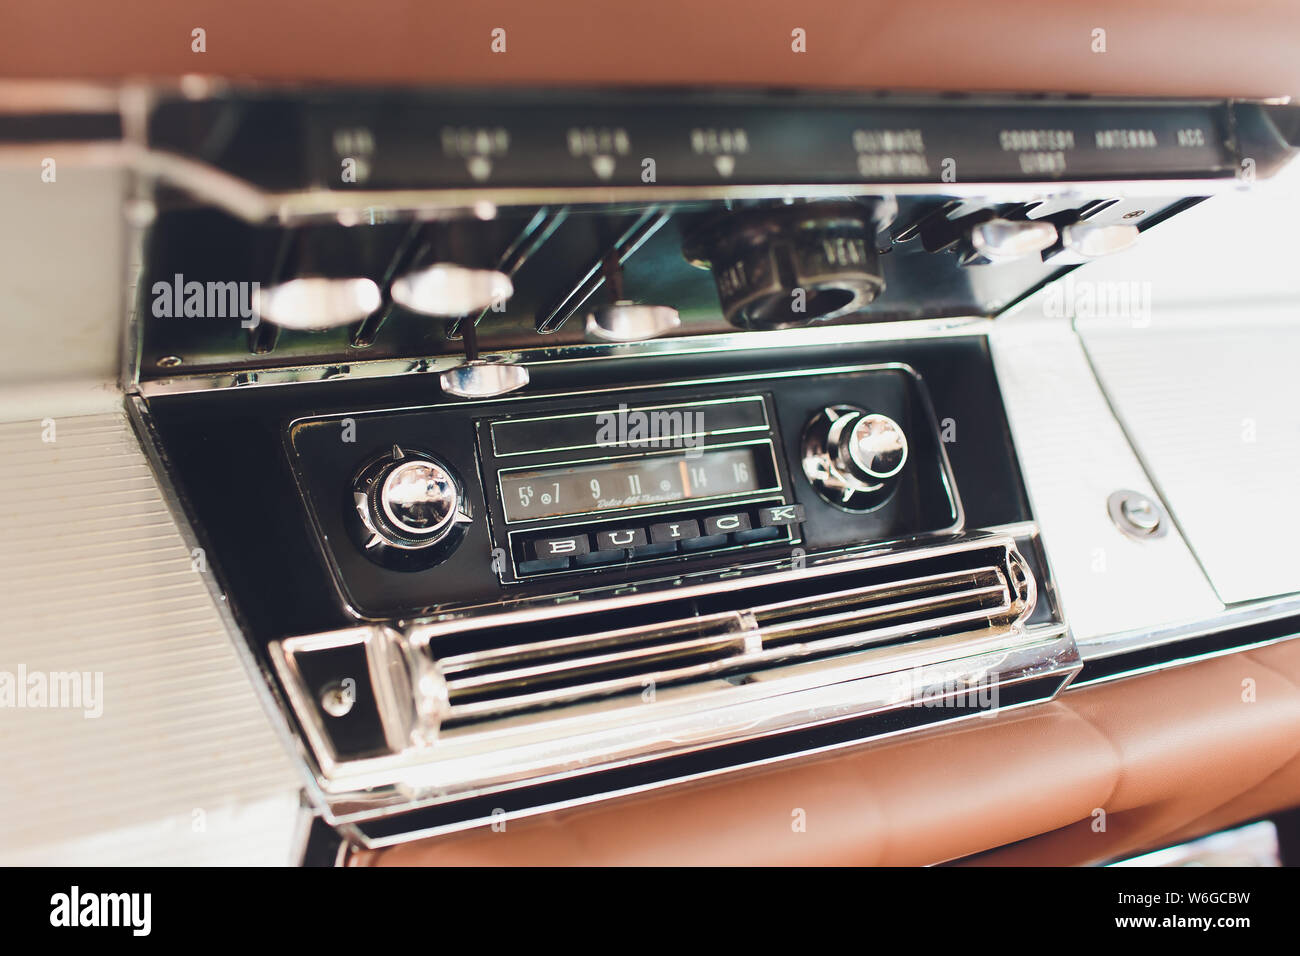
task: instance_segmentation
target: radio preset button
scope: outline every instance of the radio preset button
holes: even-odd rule
[[[800,504],[787,504],[757,509],[761,527],[772,527],[789,526],[801,523],[806,519],[805,508]]]
[[[650,526],[650,538],[653,543],[658,544],[670,543],[697,538],[701,535],[698,522],[692,519],[683,519],[676,521],[672,521],[654,524]]]
[[[748,514],[744,512],[738,512],[705,517],[703,524],[705,536],[723,535],[752,529],[751,520]]]
[[[535,540],[532,547],[535,558],[539,560],[552,560],[575,557],[588,554],[590,550],[589,538],[584,534],[563,537],[543,538]]]
[[[599,531],[596,537],[598,550],[602,551],[642,547],[648,543],[645,528],[624,528]]]

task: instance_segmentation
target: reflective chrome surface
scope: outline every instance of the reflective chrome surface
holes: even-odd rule
[[[513,293],[513,284],[510,277],[496,270],[474,269],[451,263],[443,262],[406,274],[393,281],[390,292],[394,301],[405,308],[418,313],[437,317],[454,318],[480,312],[508,300]]]
[[[847,444],[850,460],[869,478],[882,481],[896,476],[902,469],[906,461],[908,450],[906,436],[896,422],[882,414],[868,414],[860,417],[853,425]]]
[[[454,520],[460,504],[459,494],[454,481],[444,468],[435,462],[424,460],[409,460],[400,463],[390,471],[383,481],[378,497],[385,516],[399,529],[411,535],[434,538]]]
[[[1065,226],[1061,233],[1062,242],[1066,248],[1086,258],[1094,258],[1119,252],[1129,248],[1136,243],[1139,237],[1139,231],[1136,226],[1121,224],[1106,224],[1084,222]]]
[[[1168,521],[1158,503],[1151,497],[1134,491],[1120,490],[1112,494],[1107,500],[1107,510],[1116,526],[1127,535],[1137,540],[1146,540],[1164,536],[1168,529]]]
[[[652,590],[575,605],[541,606],[413,626],[402,634],[380,627],[288,639],[272,646],[272,658],[286,680],[295,707],[308,723],[318,719],[293,664],[295,655],[320,647],[361,643],[393,661],[423,662],[425,677],[371,663],[371,680],[397,680],[397,689],[379,696],[409,704],[386,712],[387,737],[402,742],[389,757],[340,762],[333,757],[319,729],[309,730],[334,823],[356,822],[474,794],[627,763],[879,711],[910,706],[939,686],[1001,686],[1034,676],[1055,675],[1058,690],[1080,666],[1072,641],[1058,622],[1028,627],[1024,622],[1039,599],[1036,583],[1010,537],[976,536],[968,541],[847,561],[834,559],[802,570],[787,570],[747,580],[746,587],[760,587],[766,580],[825,579],[861,568],[888,567],[917,557],[987,553],[990,548],[1005,554],[1004,603],[971,617],[949,616],[947,626],[928,638],[897,643],[845,645],[840,656],[780,662],[804,645],[797,642],[781,649],[787,622],[770,627],[763,607],[739,616],[735,646],[728,653],[758,662],[778,654],[777,667],[756,671],[752,680],[736,683],[696,675],[696,681],[677,688],[666,682],[648,703],[639,695],[511,714],[482,712],[469,724],[455,704],[464,679],[491,661],[438,657],[439,642],[453,632],[485,628],[485,634],[521,621],[555,620],[557,626],[618,606],[634,619],[637,606],[660,600]],[[674,588],[673,599],[736,588],[734,581]],[[456,718],[456,725],[413,736],[416,713],[426,722]],[[889,633],[904,634],[910,625],[900,624],[881,630],[877,643]],[[492,664],[491,681],[509,680],[510,673]],[[786,622],[790,611],[782,606],[771,620]],[[514,648],[500,653],[523,655],[527,648]],[[401,790],[387,790],[400,779]]]
[[[471,361],[444,371],[440,376],[441,387],[444,392],[460,398],[488,398],[508,394],[523,388],[529,383],[530,376],[526,366],[504,362]]]
[[[908,450],[907,439],[899,425],[890,418],[850,405],[838,405],[824,409],[810,420],[804,429],[802,466],[805,475],[819,495],[839,507],[853,511],[864,511],[878,506],[887,498],[891,488],[890,480],[899,474],[906,463]]]
[[[360,321],[378,309],[382,301],[380,290],[374,281],[368,278],[336,278],[310,277],[294,279],[271,287],[255,289],[252,302],[254,315],[283,328],[306,330],[327,329]]]
[[[1040,252],[1051,247],[1058,239],[1057,229],[1052,223],[1028,220],[1013,221],[1002,219],[993,219],[976,225],[971,231],[970,242],[975,251],[992,262],[1010,261]]]
[[[625,300],[598,308],[587,317],[586,334],[589,339],[613,342],[626,342],[643,341],[656,338],[680,327],[681,320],[677,310],[666,306],[640,305]]]

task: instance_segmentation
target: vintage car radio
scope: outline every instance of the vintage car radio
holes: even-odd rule
[[[894,365],[837,369],[829,373],[785,373],[483,403],[352,413],[294,421],[286,434],[298,481],[345,601],[365,617],[385,617],[553,590],[572,591],[654,576],[691,574],[777,556],[785,558],[960,529],[961,512],[925,386],[912,368]]]

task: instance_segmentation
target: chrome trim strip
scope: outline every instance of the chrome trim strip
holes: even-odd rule
[[[674,600],[707,596],[720,590],[741,587],[746,590],[776,583],[825,577],[863,569],[897,565],[932,557],[938,557],[991,548],[1004,548],[1016,554],[1016,542],[1008,536],[976,534],[959,540],[929,547],[875,554],[852,560],[831,561],[802,568],[752,576],[741,581],[731,581],[725,588],[716,583],[684,585],[672,589]],[[655,591],[559,605],[539,604],[489,615],[495,626],[508,626],[542,619],[580,615],[632,608],[640,605],[659,602],[663,595]],[[483,615],[460,617],[414,626],[408,634],[413,645],[428,647],[433,653],[433,642],[449,634],[482,627]]]
[[[473,727],[444,733],[436,750],[358,762],[343,774],[322,782],[332,796],[329,810],[341,821],[374,817],[378,808],[396,812],[570,777],[575,774],[629,766],[720,745],[802,729],[839,719],[913,706],[920,686],[945,684],[976,686],[991,673],[1001,674],[994,687],[1026,676],[1077,673],[1082,663],[1065,628],[1052,625],[979,635],[959,634],[913,645],[866,649],[847,664],[834,664],[797,675],[778,670],[773,677],[742,686],[727,684],[703,696],[670,699],[666,689],[652,706],[634,700],[619,707],[576,708],[571,716],[547,719],[541,728],[521,720],[503,720],[500,728]],[[654,707],[660,712],[629,724],[628,709]]]
[[[628,346],[586,342],[563,346],[545,346],[490,354],[487,358],[533,366],[634,357],[710,354],[768,348],[775,349],[843,345],[938,337],[954,337],[985,334],[993,328],[992,318],[968,316],[953,318],[747,332],[729,332],[662,339]],[[462,354],[409,358],[348,361],[345,370],[334,362],[256,370],[256,380],[249,380],[247,371],[233,370],[140,381],[136,389],[147,398],[229,388],[262,388],[349,378],[364,379],[395,377],[405,375],[436,375],[463,362]],[[526,392],[500,397],[506,399],[536,397]],[[740,380],[746,376],[735,376],[726,380]]]
[[[1085,661],[1097,660],[1194,638],[1208,636],[1227,629],[1272,621],[1300,614],[1300,595],[1290,595],[1284,597],[1231,607],[1216,615],[1171,624],[1159,627],[1130,630],[1079,640],[1079,647]]]
[[[774,668],[754,672],[747,683],[737,685],[717,681],[662,688],[648,710],[639,698],[572,703],[565,710],[497,717],[491,723],[445,728],[434,747],[417,740],[396,755],[339,763],[327,753],[319,765],[329,821],[335,824],[355,822],[435,804],[637,763],[913,704],[936,685],[999,687],[1037,676],[1061,676],[1058,692],[1083,664],[1071,636],[1061,622],[1027,627],[1020,623],[1032,611],[1036,584],[1022,564],[1013,538],[981,535],[942,545],[765,575],[746,585],[813,579],[863,568],[900,565],[900,582],[906,582],[906,563],[946,554],[1001,549],[1019,594],[1006,608],[1017,616],[1008,626],[987,625],[996,608],[947,616],[954,626],[974,624],[974,628],[886,646],[868,642],[844,656],[816,659],[792,657],[789,648],[754,649],[760,658],[783,657]],[[616,608],[627,610],[657,599],[657,594],[635,593],[574,605],[533,606],[486,617],[450,620],[410,627],[402,640],[415,657],[432,659],[437,637],[467,628],[501,626]],[[286,651],[318,642],[372,640],[382,628],[357,628],[285,640]],[[733,587],[730,581],[676,588],[673,596],[684,599]],[[291,693],[305,723],[321,719],[300,689]],[[902,637],[916,629],[914,622],[881,628],[872,638]],[[290,677],[285,652],[272,650],[277,668]],[[751,614],[740,613],[741,630],[762,626]]]
[[[593,795],[542,804],[493,816],[492,820],[517,820],[544,813],[577,807],[614,798],[652,792],[670,786],[711,779],[736,772],[780,765],[790,760],[808,758],[870,743],[876,743],[906,734],[921,733],[938,728],[949,728],[971,720],[986,719],[993,714],[1008,713],[1050,701],[1066,687],[1078,667],[1061,670],[1027,674],[1023,677],[1005,682],[1002,686],[1011,686],[1038,678],[1059,676],[1062,682],[1053,693],[1042,698],[999,708],[991,713],[965,714],[921,726],[881,732],[867,737],[784,753],[774,756],[655,781],[643,785],[612,790]],[[327,809],[325,816],[350,842],[368,849],[376,849],[426,837],[473,829],[487,822],[483,817],[445,825],[404,832],[390,837],[369,838],[358,828],[358,824],[436,805],[431,801],[367,812],[334,815]],[[485,793],[503,792],[511,787],[499,787]]]
[[[1145,674],[1158,672],[1185,665],[1226,656],[1283,643],[1300,638],[1300,631],[1298,633],[1205,652],[1200,654],[1175,656],[1167,660],[1114,673],[1072,682],[1071,687],[1085,687],[1094,686]],[[1175,650],[1178,644],[1178,639],[1172,639],[1168,642],[1157,646],[1169,646],[1171,650]]]

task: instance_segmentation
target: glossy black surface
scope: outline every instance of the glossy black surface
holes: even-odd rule
[[[961,96],[675,91],[513,91],[384,90],[238,94],[217,100],[163,102],[151,119],[148,138],[153,145],[201,159],[267,188],[376,189],[551,185],[570,186],[787,182],[940,181],[945,158],[956,158],[964,181],[1013,181],[1037,178],[1136,178],[1234,172],[1238,160],[1230,126],[1259,120],[1265,107],[1242,103],[1031,96]],[[366,167],[353,183],[342,180],[339,168],[345,158],[364,158]],[[1060,152],[1060,161],[1025,162],[1024,158]],[[645,158],[655,159],[654,179],[646,179]],[[598,155],[614,162],[593,164]]]
[[[546,237],[512,272],[514,293],[500,311],[486,310],[478,320],[475,334],[483,352],[583,343],[586,314],[612,297],[607,285],[587,297],[568,298],[623,233],[658,206],[640,203],[606,207],[564,207],[502,206],[490,222],[466,217],[419,226],[380,219],[352,226],[318,225],[291,230],[271,225],[251,226],[210,208],[165,210],[148,234],[147,268],[138,290],[143,327],[140,358],[142,378],[163,378],[188,371],[249,369],[295,364],[345,365],[353,361],[459,353],[464,347],[454,323],[410,312],[388,300],[365,324],[320,331],[280,330],[266,322],[256,334],[247,327],[253,322],[220,299],[184,315],[185,290],[234,282],[267,285],[299,275],[368,276],[386,291],[389,277],[441,260],[478,268],[497,268],[525,234]],[[885,286],[868,304],[846,315],[810,324],[844,325],[928,318],[996,315],[1038,287],[1075,267],[1035,255],[994,265],[960,265],[966,248],[961,241],[930,251],[915,224],[958,214],[957,203],[937,187],[932,195],[899,197],[895,221],[876,235],[877,264]],[[687,235],[722,210],[723,203],[688,202],[664,207],[668,220],[622,263],[622,294],[635,302],[676,308],[683,322],[673,337],[729,331],[712,274],[689,263],[683,252]],[[1151,227],[1196,201],[1175,196],[1132,197],[1118,204],[1102,185],[1027,208],[1022,204],[976,203],[986,215],[1088,217],[1090,221]],[[817,307],[815,282],[803,303],[810,323]],[[536,225],[538,216],[553,216],[554,231]],[[790,301],[793,288],[775,298]]]
[[[295,419],[441,402],[434,377],[414,375],[384,380],[341,380],[306,385],[157,397],[148,403],[166,460],[234,610],[257,645],[274,638],[339,628],[355,622],[343,607],[298,492],[284,441],[286,427]],[[974,337],[815,349],[790,349],[536,366],[530,392],[572,390],[716,375],[903,361],[917,370],[928,388],[941,429],[952,439],[945,444],[970,528],[1025,520],[1029,513],[984,339]],[[469,580],[449,583],[437,592],[467,603],[556,589],[532,584],[503,589],[490,569],[491,539],[487,525],[477,521],[464,544],[478,560],[466,570]],[[867,516],[872,526],[849,530],[840,511],[809,509],[805,532],[821,546],[884,535],[925,514],[920,499],[903,495],[893,516]],[[470,405],[455,405],[445,414],[458,425],[440,437],[461,475],[479,475]],[[814,374],[804,378],[799,400],[776,420],[786,444],[810,408],[838,394],[833,379]],[[907,395],[907,375],[888,376],[881,400],[896,401]],[[339,514],[347,503],[340,488],[335,503]],[[913,439],[924,443],[925,429],[913,429]],[[805,505],[810,489],[796,496]],[[347,472],[340,455],[339,477]],[[351,451],[363,455],[360,442]]]
[[[242,93],[207,101],[162,101],[149,121],[152,146],[206,163],[269,191],[463,190],[434,221],[419,223],[377,199],[340,224],[328,213],[289,229],[271,222],[252,224],[162,190],[157,220],[149,232],[138,306],[144,317],[140,364],[144,379],[199,369],[241,370],[303,362],[343,365],[360,359],[439,355],[461,349],[458,325],[408,312],[386,297],[393,277],[437,260],[510,272],[516,290],[502,311],[480,315],[478,337],[486,351],[581,341],[586,313],[613,300],[608,286],[574,297],[622,236],[649,236],[623,259],[620,289],[631,301],[677,309],[683,336],[726,329],[713,280],[685,259],[682,247],[700,226],[765,205],[763,216],[813,199],[876,210],[897,200],[897,217],[859,250],[885,287],[828,322],[839,324],[998,313],[1076,266],[1049,256],[985,265],[969,256],[968,225],[989,217],[1121,223],[1146,229],[1200,200],[1215,180],[1269,175],[1296,151],[1297,109],[1246,103],[1072,98],[674,92],[333,90],[327,93]],[[361,324],[317,333],[246,328],[248,317],[210,308],[201,315],[159,316],[154,309],[172,283],[275,283],[300,275],[367,276],[386,294],[384,305]],[[853,296],[826,276],[805,278],[808,310],[788,311],[795,279],[786,275],[759,311],[758,325],[833,313]],[[967,183],[1035,183],[1024,196],[962,203]],[[633,200],[555,198],[548,190],[621,186],[641,191]],[[1107,182],[1187,179],[1186,189],[1116,192]],[[918,194],[856,194],[876,182],[922,185]],[[851,187],[852,198],[812,192],[829,185]],[[761,187],[743,196],[725,196],[736,186]],[[517,191],[509,197],[482,192],[499,186]],[[475,212],[470,197],[493,200]]]
[[[288,434],[299,482],[323,541],[328,559],[346,603],[367,618],[383,618],[622,583],[731,565],[768,556],[763,548],[748,546],[742,556],[732,549],[746,543],[741,528],[709,529],[709,518],[740,512],[752,524],[746,505],[800,502],[807,512],[800,531],[809,552],[952,529],[959,518],[941,461],[938,437],[920,383],[908,369],[885,367],[865,371],[762,377],[747,381],[718,381],[537,398],[516,397],[494,403],[452,403],[425,409],[369,413],[361,411],[295,423]],[[477,443],[492,422],[542,418],[532,426],[545,437],[548,415],[699,402],[763,395],[769,407],[770,432],[707,436],[705,448],[752,448],[758,490],[778,489],[778,496],[737,493],[694,513],[705,526],[705,539],[671,554],[629,554],[599,546],[599,536],[614,531],[643,531],[665,516],[686,516],[683,502],[649,503],[597,514],[507,521],[497,486],[498,468],[538,466],[603,457],[637,461],[644,451],[626,447],[530,453],[498,459],[488,442]],[[424,446],[462,477],[472,513],[489,517],[468,527],[461,547],[436,566],[405,571],[382,567],[355,545],[344,524],[353,510],[351,477],[361,464],[395,444]],[[802,425],[821,408],[844,400],[847,396],[897,420],[910,437],[911,457],[888,500],[868,514],[850,514],[815,495],[799,467]],[[590,553],[576,558],[569,574],[525,583],[500,564],[499,550],[514,558],[514,566],[530,557],[523,542],[555,534],[590,534]],[[698,413],[707,424],[710,405],[698,405]],[[773,541],[772,554],[789,552]]]

